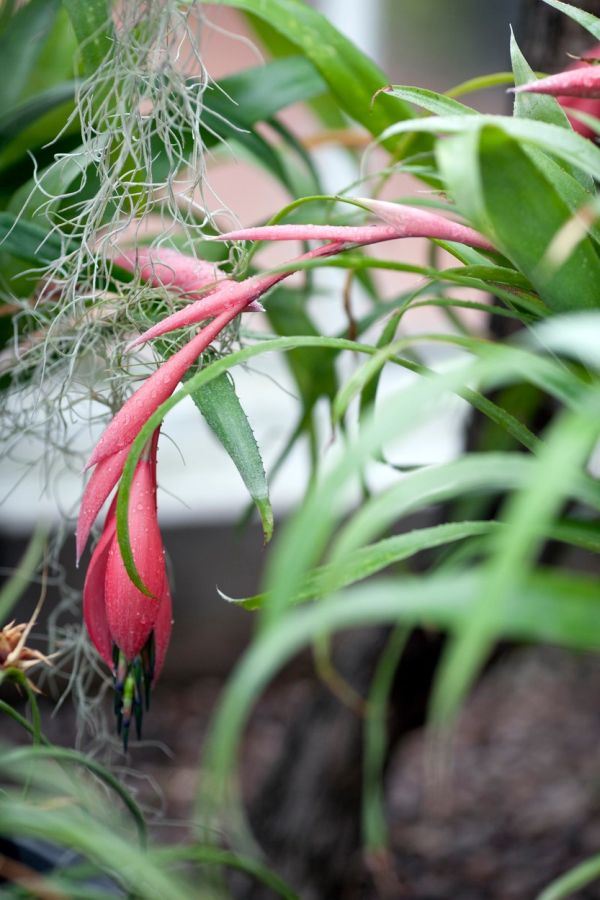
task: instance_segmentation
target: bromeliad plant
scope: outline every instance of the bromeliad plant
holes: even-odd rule
[[[32,429],[41,404],[45,444],[58,443],[64,414],[87,422],[90,396],[105,398],[109,419],[89,458],[76,535],[78,559],[106,502],[110,506],[87,568],[82,608],[89,636],[115,679],[117,720],[126,746],[132,720],[138,728],[169,645],[172,607],[157,509],[158,440],[169,410],[189,395],[234,462],[261,517],[266,541],[272,536],[273,518],[263,460],[229,374],[235,367],[268,352],[286,353],[301,401],[297,427],[271,472],[271,480],[296,442],[306,435],[312,452],[312,488],[269,554],[264,592],[235,602],[260,614],[262,626],[225,692],[208,747],[209,791],[200,797],[199,820],[214,812],[225,820],[232,843],[241,835],[232,774],[243,725],[260,690],[294,652],[341,629],[376,623],[437,627],[449,634],[429,708],[436,726],[451,722],[497,638],[554,642],[575,648],[600,648],[598,587],[570,561],[573,546],[587,555],[600,550],[600,491],[589,462],[600,431],[600,257],[598,120],[576,103],[598,99],[598,68],[585,60],[568,72],[538,80],[512,37],[514,115],[486,116],[453,97],[413,87],[386,85],[385,76],[303,0],[224,0],[248,14],[274,52],[285,37],[297,52],[212,85],[206,76],[180,70],[164,45],[160,72],[138,68],[156,53],[156,34],[185,34],[196,49],[191,17],[203,3],[125,4],[113,23],[109,5],[31,1],[2,22],[0,41],[6,50],[36,23],[31,68],[7,101],[0,164],[6,186],[0,220],[4,288],[3,387],[18,403],[7,418],[4,439],[9,445],[16,426]],[[388,157],[370,197],[325,194],[308,151],[276,118],[281,108],[319,97],[318,114],[349,116]],[[220,232],[181,177],[189,167],[197,179],[191,187],[208,191],[204,150],[236,144],[280,181],[291,202],[269,222]],[[388,444],[424,422],[454,396],[470,406],[477,420],[468,452],[449,463],[400,471],[388,458]],[[380,682],[366,726],[363,835],[368,851],[383,850],[388,840],[380,800],[385,699]],[[322,335],[310,315],[314,268],[345,268],[348,331]],[[429,266],[367,255],[363,248],[408,237],[428,239],[434,249]],[[270,240],[303,242],[305,252],[269,272],[254,267],[255,249]],[[325,398],[343,455],[321,470],[316,407]],[[446,314],[449,327],[426,335],[403,332],[404,318],[425,305]],[[408,291],[384,301],[373,273],[378,269],[412,273],[418,278]],[[397,171],[421,180],[420,190],[396,203],[378,198],[389,176]],[[444,521],[389,536],[407,514],[443,503]],[[62,40],[79,53],[79,79],[75,85],[49,64]],[[380,398],[381,373],[391,365],[417,375],[397,396]],[[465,310],[512,325],[510,341],[471,330]],[[542,0],[570,15],[600,40],[600,21],[559,0]],[[438,371],[426,363],[424,345],[444,345],[457,351]],[[275,335],[258,337],[247,313],[264,312]],[[84,380],[89,360],[110,372],[104,386]],[[373,468],[384,466],[393,483],[381,492],[370,487]],[[553,898],[597,872],[593,865],[554,888]],[[344,381],[335,362],[343,355],[364,359]],[[359,288],[370,306],[359,319],[352,314],[352,293]],[[411,573],[411,560],[427,550],[432,562],[419,577]],[[146,364],[144,380],[136,387],[128,365],[130,359]],[[362,486],[362,503],[348,509],[348,486]],[[88,388],[74,407],[74,371]],[[178,863],[167,855],[152,859],[159,871]],[[303,273],[304,288],[288,287],[291,273]],[[155,350],[152,363],[138,352],[148,343]],[[234,863],[213,848],[212,862]],[[34,89],[42,77],[50,87],[40,95]],[[380,574],[402,562],[403,574]],[[33,171],[23,149],[36,155]],[[257,123],[272,125],[267,139]],[[130,873],[117,875],[129,890]]]

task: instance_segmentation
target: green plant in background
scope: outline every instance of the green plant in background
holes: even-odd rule
[[[90,397],[99,398],[114,419],[92,455],[93,515],[84,512],[86,532],[118,481],[98,583],[91,565],[87,588],[93,600],[92,636],[106,663],[133,603],[147,618],[123,658],[135,712],[143,701],[135,675],[139,654],[151,658],[162,586],[139,561],[142,543],[135,517],[136,479],[148,462],[153,437],[174,405],[190,395],[234,462],[261,516],[267,540],[273,526],[267,486],[296,442],[307,434],[312,451],[312,479],[306,499],[272,544],[262,594],[232,601],[258,614],[257,636],[229,680],[210,735],[195,824],[202,835],[224,834],[226,849],[206,840],[171,848],[147,845],[143,816],[117,780],[94,760],[46,745],[32,695],[32,722],[2,704],[35,738],[31,750],[5,750],[0,763],[11,786],[0,800],[0,834],[43,838],[78,851],[76,863],[44,881],[69,895],[107,896],[106,878],[137,896],[189,896],[198,865],[240,868],[289,898],[294,892],[257,860],[236,790],[235,764],[243,727],[261,690],[294,653],[312,643],[326,656],[328,638],[338,630],[379,623],[395,625],[366,702],[363,836],[368,851],[385,849],[387,838],[380,783],[387,691],[410,629],[424,624],[448,633],[429,708],[438,748],[496,640],[547,641],[580,650],[600,649],[600,607],[597,582],[571,563],[571,547],[590,555],[600,550],[600,490],[590,462],[600,431],[600,232],[596,183],[600,178],[600,149],[576,131],[555,97],[521,89],[537,80],[512,37],[511,52],[516,91],[513,117],[482,115],[462,101],[466,92],[500,82],[493,75],[444,94],[407,86],[388,86],[384,74],[303,0],[223,0],[246,12],[277,59],[212,84],[198,54],[193,21],[203,3],[126,4],[113,25],[108,2],[32,0],[17,9],[8,3],[0,21],[0,48],[14,60],[13,73],[1,90],[0,335],[6,453],[19,429],[36,436],[42,451],[78,464],[65,432],[88,421]],[[308,100],[348,148],[347,116],[389,155],[385,166],[366,182],[377,195],[393,172],[416,175],[431,191],[409,200],[460,232],[422,232],[455,258],[451,266],[419,266],[367,255],[365,244],[406,234],[403,207],[325,194],[308,151],[276,117],[283,107]],[[229,251],[214,238],[220,230],[206,213],[206,150],[236,145],[282,184],[291,200],[263,229],[233,232]],[[229,373],[264,353],[285,353],[300,396],[298,423],[272,473],[266,470]],[[397,473],[387,490],[367,489],[373,464],[395,471],[385,447],[426,421],[457,395],[482,420],[477,446],[449,463]],[[348,270],[347,293],[359,284],[371,306],[344,334],[320,335],[307,306],[313,290],[312,270],[323,265]],[[266,274],[254,268],[255,239],[290,236],[332,242]],[[125,356],[125,343],[146,330],[157,336],[155,369],[124,407],[136,380]],[[343,453],[324,470],[319,464],[315,407],[325,398]],[[436,306],[449,318],[447,331],[416,335],[403,332],[404,317],[420,306]],[[471,331],[461,312],[467,308],[512,321],[513,336],[500,342]],[[568,896],[600,874],[600,863],[593,859],[547,888],[544,899]],[[374,274],[377,269],[414,273],[419,285],[391,300],[381,300]],[[389,530],[409,514],[444,502],[445,521],[390,537]],[[377,397],[382,372],[392,365],[418,376],[385,401]],[[238,318],[268,288],[262,300],[273,334],[258,334]],[[565,3],[543,0],[562,10],[600,39],[600,21]],[[102,792],[117,791],[138,828],[139,843]],[[438,371],[426,365],[423,351],[434,343],[455,351]],[[177,66],[173,49],[184,36],[191,42],[188,72]],[[421,575],[410,574],[410,559],[428,549],[432,561]],[[292,270],[304,272],[303,288],[287,288],[283,277]],[[358,364],[343,378],[336,361],[352,353]],[[0,596],[1,624],[6,624],[14,590]],[[452,296],[458,288],[475,288],[480,299]],[[596,130],[590,111],[570,114]],[[348,506],[349,490],[359,487],[363,502]],[[103,573],[117,564],[124,570],[109,584]],[[384,224],[365,224],[367,210],[383,217]],[[188,329],[165,338],[166,323]],[[94,377],[100,366],[109,373],[101,386]],[[207,281],[197,259],[213,264]],[[535,424],[539,409],[547,412],[544,428]],[[33,571],[34,549],[22,569]]]

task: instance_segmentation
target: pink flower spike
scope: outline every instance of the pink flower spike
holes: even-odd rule
[[[204,261],[169,248],[155,247],[140,247],[134,250],[126,251],[114,258],[115,264],[132,273],[139,269],[141,279],[156,287],[174,288],[181,293],[196,298],[200,292],[226,278],[216,264]]]
[[[113,503],[107,515],[103,532],[93,552],[86,575],[83,592],[83,616],[86,627],[91,640],[100,655],[107,665],[112,668],[112,648],[113,644],[106,613],[105,594],[106,565],[110,548],[114,538],[116,529],[115,504]]]
[[[314,240],[335,241],[346,244],[355,244],[359,245],[394,239],[398,236],[395,229],[384,226],[369,225],[359,226],[342,226],[303,224],[281,224],[268,226],[259,226],[242,229],[221,234],[215,238],[221,241],[248,240],[257,241],[261,240],[276,241],[303,241]]]
[[[600,99],[600,67],[592,64],[584,64],[584,65],[544,78],[521,85],[513,89],[514,93],[536,93],[562,97],[574,97],[592,99]]]
[[[216,318],[147,378],[138,389],[125,403],[109,424],[100,438],[86,466],[88,468],[115,454],[132,443],[140,429],[153,413],[171,394],[189,368],[209,345],[230,320],[240,312],[239,304]]]
[[[207,301],[220,306],[223,311],[222,315],[229,315],[228,321],[255,304],[258,298],[277,283],[293,274],[297,270],[292,268],[288,271],[270,274],[252,276],[241,282],[224,281],[207,297],[190,304],[153,326],[129,344],[128,349],[179,328],[191,326],[198,323],[206,318]],[[343,249],[343,245],[340,241],[330,243],[315,249],[291,261],[290,265],[302,260],[333,255]]]
[[[76,560],[78,564],[86,545],[90,531],[103,505],[120,478],[130,447],[130,445],[101,461],[92,474],[85,488],[80,508],[76,533]]]
[[[229,232],[218,236],[218,240],[335,240],[349,246],[361,246],[408,237],[424,237],[455,241],[486,250],[495,249],[484,237],[474,230],[437,214],[415,207],[357,197],[358,202],[379,218],[385,221],[386,225],[342,226],[316,225],[287,225],[261,226]]]
[[[437,213],[418,207],[367,198],[356,198],[357,202],[395,229],[397,238],[420,237],[458,242],[472,247],[489,251],[493,251],[494,247],[483,235],[469,227],[453,221]]]
[[[111,541],[106,564],[105,587],[106,616],[109,630],[112,640],[130,662],[141,652],[151,635],[158,617],[166,576],[163,546],[157,519],[155,465],[151,460],[142,458],[137,465],[131,487],[129,503],[129,530],[131,546],[137,570],[146,586],[153,596],[149,597],[143,593],[131,582],[122,559],[115,530]]]

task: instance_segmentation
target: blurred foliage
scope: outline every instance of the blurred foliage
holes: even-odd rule
[[[430,719],[439,728],[450,725],[497,640],[548,641],[581,650],[600,649],[600,601],[596,582],[573,562],[572,547],[588,561],[600,548],[600,489],[589,465],[600,430],[600,274],[597,182],[600,178],[600,148],[574,133],[553,99],[518,100],[514,116],[481,116],[463,102],[404,84],[379,95],[387,76],[303,0],[224,0],[252,16],[278,58],[206,87],[204,101],[173,134],[137,131],[152,175],[166,192],[144,196],[145,174],[132,165],[110,116],[93,118],[108,96],[94,74],[106,70],[121,36],[102,0],[8,4],[0,19],[0,44],[10,61],[0,91],[0,253],[2,388],[12,399],[44,377],[50,353],[70,372],[89,349],[110,369],[116,346],[168,299],[157,290],[148,296],[106,257],[98,270],[68,269],[87,249],[76,226],[77,204],[94,201],[105,186],[94,154],[82,155],[82,86],[88,90],[96,150],[115,138],[109,162],[124,155],[110,198],[101,208],[98,228],[154,212],[171,216],[166,189],[199,149],[225,153],[233,144],[280,182],[294,206],[282,214],[292,221],[304,211],[292,202],[309,194],[313,221],[356,222],[356,208],[323,194],[310,150],[278,123],[279,112],[294,102],[318,100],[325,124],[340,126],[339,145],[355,129],[389,151],[379,186],[393,173],[408,173],[439,190],[436,203],[484,233],[498,250],[493,255],[443,243],[456,259],[452,267],[418,266],[354,252],[305,264],[303,287],[279,287],[265,302],[272,335],[241,331],[157,410],[134,441],[118,496],[120,543],[129,560],[127,503],[134,466],[152,432],[174,406],[190,394],[233,460],[260,512],[268,538],[272,529],[267,482],[270,476],[228,373],[264,353],[284,353],[297,388],[298,423],[278,463],[305,436],[312,444],[312,476],[305,500],[272,544],[262,594],[235,601],[258,614],[258,634],[230,680],[212,728],[195,825],[211,838],[170,849],[146,844],[144,816],[111,773],[84,755],[47,746],[31,690],[31,722],[3,702],[1,709],[34,735],[32,749],[2,751],[0,765],[7,788],[0,799],[0,835],[35,838],[75,850],[73,864],[43,878],[45,888],[107,897],[116,883],[127,895],[186,897],[206,867],[238,867],[286,898],[295,893],[253,856],[236,787],[235,762],[244,725],[261,690],[294,653],[338,630],[379,623],[395,626],[367,699],[364,840],[371,852],[387,842],[379,776],[387,693],[409,629],[422,624],[449,634],[433,693]],[[455,395],[471,406],[486,424],[478,444],[452,462],[398,473],[385,448],[434,416]],[[346,268],[348,292],[360,283],[370,311],[345,334],[323,335],[310,314],[313,267]],[[41,368],[13,348],[55,331],[75,306],[88,325],[69,354],[46,344]],[[192,210],[170,242],[202,254],[214,226]],[[405,316],[426,303],[447,315],[448,330],[418,336],[403,329]],[[413,273],[419,279],[414,290],[384,302],[373,273],[379,268]],[[317,407],[326,405],[342,452],[325,468],[319,454]],[[472,309],[513,324],[507,339],[472,332],[463,311]],[[594,859],[548,889],[544,897],[562,897],[599,874]],[[3,618],[37,562],[37,542],[0,598]],[[393,536],[407,515],[444,503],[445,521]],[[383,400],[379,377],[390,366],[411,372],[407,386]],[[536,78],[513,40],[512,58],[516,83]],[[35,305],[39,283],[62,274],[73,293],[50,291]],[[424,351],[434,343],[454,352],[436,371],[427,365]],[[386,490],[368,490],[373,465],[395,476]],[[414,576],[410,562],[424,550],[430,551],[427,571]],[[506,81],[504,74],[467,85],[463,92]],[[478,300],[452,295],[464,287],[479,291]],[[337,364],[341,357],[356,360],[352,373]],[[125,818],[110,800],[113,792],[124,802]],[[235,254],[222,265],[237,275]],[[578,19],[596,35],[598,21]],[[226,835],[225,847],[214,846],[216,834]],[[573,223],[585,221],[573,240]]]

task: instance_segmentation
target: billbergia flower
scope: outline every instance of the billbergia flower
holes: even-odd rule
[[[217,285],[211,292],[164,319],[133,340],[129,349],[174,330],[201,322],[218,309],[235,309],[239,304],[244,311],[268,290],[297,270],[296,263],[331,256],[347,249],[409,237],[421,237],[462,243],[487,252],[494,252],[494,247],[483,235],[469,227],[453,221],[441,215],[419,208],[358,197],[355,201],[386,223],[356,226],[340,226],[305,224],[298,225],[286,224],[245,228],[219,235],[214,239],[222,241],[245,240],[300,241],[319,240],[328,242],[290,261],[288,270],[271,274],[257,275],[240,282],[226,280]]]
[[[83,597],[84,620],[92,642],[107,665],[112,668],[115,679],[116,697],[115,709],[119,727],[126,747],[131,720],[135,720],[139,737],[144,704],[148,707],[151,687],[161,671],[170,637],[172,609],[162,541],[157,518],[156,477],[158,429],[137,465],[131,485],[128,517],[130,542],[136,567],[150,595],[139,590],[130,579],[122,558],[116,534],[115,499],[108,512],[102,534],[92,554],[85,581]]]
[[[130,448],[141,428],[169,396],[201,354],[238,314],[253,309],[262,295],[310,260],[332,256],[346,249],[406,237],[421,237],[460,242],[487,252],[494,249],[484,236],[464,225],[427,210],[367,199],[356,201],[380,219],[381,223],[361,226],[281,225],[244,229],[219,236],[219,240],[319,240],[327,242],[291,261],[284,271],[256,275],[239,282],[229,279],[215,266],[168,249],[141,249],[115,257],[115,263],[130,270],[139,269],[140,277],[155,286],[175,291],[192,301],[139,336],[128,346],[132,347],[176,329],[209,322],[182,347],[152,373],[122,407],[104,431],[86,466],[95,468],[84,492],[77,530],[77,553],[80,557],[96,517],[119,480]],[[89,566],[84,591],[84,616],[92,641],[107,664],[113,665],[117,687],[117,710],[126,741],[132,715],[141,722],[142,687],[147,691],[162,665],[170,633],[171,603],[156,512],[156,433],[148,452],[139,460],[132,483],[129,504],[129,529],[136,567],[152,597],[143,593],[130,581],[119,550],[113,502]]]

